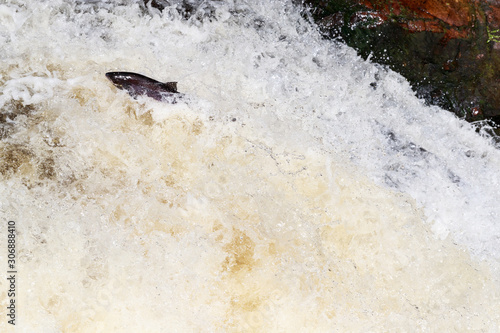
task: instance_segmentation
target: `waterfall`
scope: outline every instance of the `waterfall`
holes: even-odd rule
[[[0,5],[0,217],[0,257],[7,277],[9,220],[16,224],[16,296],[8,296],[8,280],[1,278],[1,332],[12,330],[7,309],[10,300],[16,300],[16,330],[27,332],[238,332],[498,331],[500,326],[500,152],[488,136],[452,114],[417,99],[404,77],[358,56],[354,50],[338,42],[324,39],[291,1],[269,0],[195,1],[191,13],[182,12],[170,1],[164,11],[135,1],[9,0]],[[136,72],[163,82],[175,81],[184,98],[171,105],[141,95],[135,99],[111,84],[104,75],[111,71]]]

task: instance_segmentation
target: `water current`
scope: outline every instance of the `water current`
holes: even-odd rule
[[[416,99],[404,77],[363,59],[341,42],[325,40],[292,2],[283,0],[197,1],[191,13],[179,13],[174,2],[163,11],[133,1],[5,0],[0,4],[0,235],[2,276],[7,275],[7,221],[16,223],[16,332],[500,332],[500,152],[490,139],[450,113]],[[176,81],[184,96],[172,105],[141,96],[135,99],[112,85],[104,75],[111,70],[137,72],[162,81]],[[4,277],[0,281],[0,332],[15,331],[7,320],[8,282]]]

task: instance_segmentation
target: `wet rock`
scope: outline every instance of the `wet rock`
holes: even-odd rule
[[[456,0],[452,1],[444,0],[385,0],[381,1],[375,0],[359,0],[359,3],[381,14],[387,19],[393,19],[397,21],[410,32],[415,32],[426,31],[440,33],[445,33],[447,38],[467,37],[470,27],[472,27],[476,19],[482,20],[478,15],[479,13],[474,2],[467,0]]]
[[[334,38],[339,37],[366,59],[370,54],[373,61],[387,66],[406,77],[419,97],[423,98],[426,102],[454,112],[458,116],[472,122],[486,119],[495,120],[500,119],[500,42],[500,0],[329,0],[305,0],[306,5],[311,6],[311,13],[326,36]]]
[[[147,7],[149,6],[156,9],[160,11],[168,10],[172,10],[177,12],[183,16],[186,19],[194,18],[195,19],[201,20],[208,17],[213,17],[215,12],[216,7],[214,3],[201,0],[143,0],[143,4]]]

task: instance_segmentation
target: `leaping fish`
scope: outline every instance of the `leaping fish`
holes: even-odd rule
[[[129,72],[107,72],[106,76],[117,88],[125,90],[134,98],[141,95],[145,95],[159,101],[166,101],[168,97],[183,96],[177,90],[177,82],[169,82],[163,83],[140,74]],[[176,99],[171,99],[172,104],[176,102]]]

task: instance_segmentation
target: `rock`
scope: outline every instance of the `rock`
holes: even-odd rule
[[[327,37],[339,37],[366,59],[370,54],[373,61],[386,65],[407,78],[418,96],[425,99],[427,103],[440,106],[471,122],[488,119],[500,120],[500,48],[500,0],[332,0],[328,1],[316,0],[304,0],[307,5],[312,6],[311,12]]]
[[[385,0],[381,1],[371,0],[359,0],[359,3],[379,13],[383,14],[387,18],[399,19],[402,26],[411,32],[415,32],[426,31],[439,33],[444,32],[448,38],[466,37],[468,33],[468,28],[472,26],[478,12],[475,3],[465,0],[456,0],[452,1],[444,0]]]

